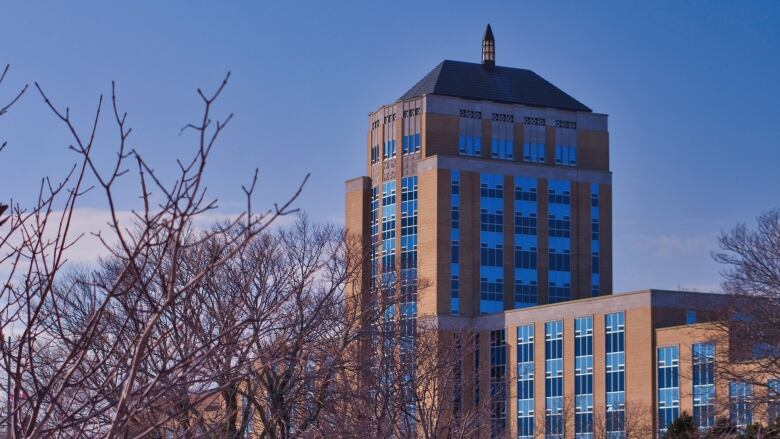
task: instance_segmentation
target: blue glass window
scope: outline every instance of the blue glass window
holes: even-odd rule
[[[625,314],[621,312],[605,314],[605,355],[606,369],[605,373],[606,407],[606,433],[608,438],[622,438],[625,434]]]
[[[701,343],[692,345],[693,405],[693,418],[696,425],[701,429],[706,429],[712,427],[715,421],[715,396],[714,379],[715,345],[712,343]]]
[[[504,329],[490,331],[490,399],[491,421],[491,437],[501,437],[505,435],[507,415],[507,355],[506,334]]]
[[[575,439],[593,439],[594,435],[593,415],[594,411],[593,378],[593,316],[577,317],[574,322],[574,330],[575,334],[574,347],[575,354],[574,363],[575,398],[574,402],[575,434]]]
[[[517,429],[517,439],[532,439],[534,436],[534,324],[529,324],[517,327]]]
[[[658,418],[658,425],[661,437],[665,434],[668,427],[679,415],[679,348],[676,346],[658,347],[657,354]]]
[[[752,384],[743,382],[731,382],[729,385],[729,405],[730,419],[732,424],[742,431],[753,422],[752,403]]]
[[[563,390],[563,320],[545,322],[545,438],[558,438],[563,439],[564,435]]]

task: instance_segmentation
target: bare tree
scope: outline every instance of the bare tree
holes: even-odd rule
[[[280,205],[258,214],[251,204],[258,173],[245,191],[246,211],[230,222],[201,233],[194,233],[194,220],[217,207],[216,200],[207,198],[204,175],[209,156],[232,114],[219,121],[212,117],[215,102],[228,82],[229,74],[212,95],[198,90],[204,109],[200,120],[184,128],[195,133],[196,147],[192,158],[180,162],[175,180],[168,185],[138,152],[128,145],[131,130],[127,124],[127,114],[120,112],[114,86],[111,95],[111,118],[117,127],[116,160],[105,170],[95,161],[96,135],[105,103],[100,96],[91,126],[83,134],[72,121],[70,109],[56,106],[38,83],[34,84],[47,107],[69,129],[77,162],[59,182],[43,178],[36,204],[27,210],[15,206],[3,223],[0,261],[8,270],[2,286],[2,304],[0,310],[0,336],[11,339],[0,348],[0,366],[10,378],[10,387],[2,386],[10,399],[10,437],[114,436],[140,437],[153,433],[163,426],[179,422],[188,436],[196,433],[189,420],[205,418],[193,408],[226,384],[203,373],[224,342],[229,345],[235,334],[241,333],[243,320],[208,336],[181,322],[200,317],[207,303],[187,301],[204,281],[268,228],[276,218],[288,214],[301,188]],[[89,190],[101,193],[109,216],[109,233],[95,233],[109,254],[102,270],[69,278],[65,274],[69,251],[80,237],[71,235],[78,203]],[[132,221],[122,221],[115,196],[117,187],[128,184],[134,168],[142,205],[132,211]],[[188,265],[188,255],[202,250],[205,242],[211,243],[210,258]],[[77,320],[69,313],[81,313]]]
[[[755,229],[751,230],[744,224],[739,224],[732,230],[719,237],[720,252],[713,254],[714,260],[727,266],[723,272],[723,288],[732,298],[719,314],[715,325],[719,331],[722,346],[729,346],[728,357],[718,362],[717,372],[719,380],[749,382],[753,387],[751,402],[756,406],[780,400],[780,396],[768,386],[768,380],[780,378],[780,210],[776,209],[759,215]]]
[[[282,230],[271,238],[270,261],[257,283],[278,290],[273,294],[280,299],[268,327],[253,327],[250,348],[252,362],[247,372],[248,378],[244,394],[254,410],[255,418],[260,430],[259,437],[278,438],[307,437],[320,429],[321,420],[331,415],[335,407],[336,382],[346,371],[349,350],[357,339],[358,331],[356,308],[349,305],[343,289],[361,262],[347,248],[343,232],[332,226],[315,224],[302,215],[291,228]],[[253,325],[266,325],[261,315],[253,319]]]
[[[653,437],[656,435],[653,429],[653,408],[644,404],[634,403],[627,401],[624,405],[624,411],[610,422],[606,419],[611,415],[603,411],[594,412],[593,423],[594,436],[596,439],[614,437],[606,433],[608,424],[615,426],[616,424],[620,426],[624,432],[623,437],[627,439],[641,439]]]

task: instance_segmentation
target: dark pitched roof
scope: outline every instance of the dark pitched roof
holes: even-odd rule
[[[497,66],[489,69],[480,64],[446,60],[438,65],[400,98],[400,100],[431,94],[457,97],[469,99],[484,100],[541,107],[550,107],[566,110],[591,112],[591,109],[567,94],[530,70]]]

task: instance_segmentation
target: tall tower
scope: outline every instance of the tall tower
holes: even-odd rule
[[[391,272],[403,281],[425,279],[426,287],[411,293],[404,300],[419,314],[467,317],[612,293],[611,182],[607,120],[532,71],[496,65],[494,33],[488,25],[482,41],[482,64],[444,60],[395,102],[382,106],[368,115],[366,176],[347,181],[346,227],[370,249],[371,259],[364,285]]]

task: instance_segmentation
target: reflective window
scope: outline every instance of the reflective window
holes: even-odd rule
[[[545,322],[545,438],[564,439],[564,430],[563,371],[563,320]]]
[[[593,415],[594,411],[593,378],[593,316],[575,318],[574,325],[575,336],[574,343],[574,386],[575,394],[574,398],[575,438],[580,439],[592,439],[594,435]]]
[[[713,426],[715,421],[715,396],[714,377],[715,345],[711,343],[692,344],[693,419],[696,425],[701,429],[705,429]]]
[[[503,437],[506,429],[507,411],[507,355],[506,334],[504,329],[498,330],[490,331],[490,399],[491,421],[491,437]]]
[[[534,436],[534,324],[525,325],[517,327],[517,427],[517,439],[532,439]]]
[[[657,353],[658,421],[659,432],[663,436],[671,423],[679,416],[679,350],[678,346],[658,347]]]
[[[607,438],[617,439],[625,437],[625,314],[621,312],[605,314],[605,360],[606,364],[605,379],[606,403],[606,423],[605,427]]]
[[[752,403],[752,384],[743,382],[731,382],[729,385],[729,409],[731,423],[737,427],[740,431],[744,431],[747,426],[753,422]]]

